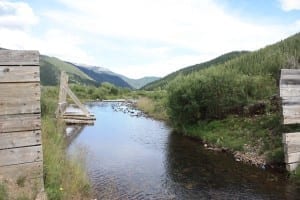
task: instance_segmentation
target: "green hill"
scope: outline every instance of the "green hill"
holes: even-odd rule
[[[133,79],[123,76],[121,76],[121,78],[131,85],[133,88],[138,89],[139,89],[148,84],[155,81],[160,79],[159,77],[155,77],[149,76],[151,77],[145,77],[138,79]]]
[[[74,66],[59,59],[54,57],[49,57],[41,54],[40,59],[40,64],[41,68],[40,69],[41,77],[41,81],[42,85],[57,85],[59,82],[60,72],[63,71],[67,72],[69,76],[69,82],[72,83],[78,83],[90,85],[95,85],[96,83],[94,80]]]
[[[152,90],[158,88],[165,88],[170,81],[174,80],[177,76],[182,75],[187,75],[196,72],[214,65],[220,64],[224,63],[229,60],[245,54],[249,52],[246,51],[234,51],[220,56],[214,59],[207,62],[202,63],[194,65],[181,69],[166,76],[161,79],[157,80],[146,85],[141,89],[150,90]]]
[[[242,55],[228,61],[203,70],[186,75],[181,75],[169,84],[168,91],[168,104],[171,115],[176,122],[181,123],[194,123],[200,120],[220,119],[233,114],[243,115],[250,111],[244,108],[250,105],[261,105],[266,107],[271,106],[270,99],[273,95],[278,95],[278,86],[281,68],[299,68],[300,58],[300,35],[299,33],[284,40],[256,51]]]

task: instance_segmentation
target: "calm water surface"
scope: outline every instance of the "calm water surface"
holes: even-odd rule
[[[129,114],[114,110],[112,106],[117,103],[90,103],[89,108],[96,116],[97,120],[94,126],[84,127],[79,134],[72,138],[68,151],[69,155],[78,155],[79,151],[85,151],[86,169],[98,199],[300,199],[300,189],[286,181],[284,175],[260,169],[235,162],[231,155],[205,150],[199,142],[176,134],[171,134],[171,130],[162,122],[143,117],[136,117]]]

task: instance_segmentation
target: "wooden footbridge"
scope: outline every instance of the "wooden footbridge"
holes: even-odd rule
[[[280,96],[282,100],[283,124],[287,125],[292,124],[300,124],[300,69],[281,69],[280,92]],[[288,171],[294,171],[300,163],[300,132],[294,132],[292,133],[284,133],[283,136],[284,149],[285,155],[285,159],[286,167]]]
[[[76,96],[71,90],[68,85],[68,75],[64,72],[61,73],[60,86],[59,97],[58,106],[56,112],[56,117],[63,120],[64,121],[68,124],[93,124],[96,119],[87,109],[80,101]],[[68,95],[75,104],[76,105],[72,107],[68,107],[67,97]]]

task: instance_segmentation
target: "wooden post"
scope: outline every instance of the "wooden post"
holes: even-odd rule
[[[283,123],[284,124],[296,124],[300,123],[300,69],[281,69],[280,90],[280,95],[282,99]],[[300,133],[297,132],[293,133],[283,133],[283,142],[284,146],[285,158],[286,167],[288,171],[294,171],[300,163]]]
[[[59,118],[63,118],[65,122],[70,123],[72,123],[93,124],[95,117],[89,113],[87,109],[70,89],[68,86],[68,77],[66,73],[62,71],[61,75],[60,84],[59,99],[58,106],[56,112],[56,117]],[[65,113],[65,112],[67,105],[67,95],[70,96],[74,103],[78,106],[82,113]]]
[[[67,101],[66,99],[67,95],[65,89],[67,87],[68,83],[68,75],[64,72],[61,73],[60,84],[59,97],[58,106],[56,112],[56,117],[59,118],[64,112],[67,106]]]
[[[23,179],[27,191],[31,190],[32,194],[28,194],[32,200],[36,195],[36,193],[44,190],[43,181],[43,159],[42,144],[41,121],[40,92],[40,82],[39,53],[36,51],[22,51],[0,50],[0,181],[11,182],[15,184],[17,179]],[[14,188],[9,193],[14,194],[18,194],[18,189]]]

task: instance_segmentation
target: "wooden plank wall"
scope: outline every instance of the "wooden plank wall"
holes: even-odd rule
[[[280,90],[280,96],[282,100],[283,124],[300,124],[300,69],[281,69]],[[283,142],[284,146],[285,158],[286,167],[288,171],[294,171],[300,163],[300,135],[299,131],[294,133],[283,133]]]
[[[39,57],[38,51],[22,51],[0,50],[0,178],[16,180],[21,177],[26,177],[26,179],[36,179],[38,182],[43,183],[43,159],[42,147],[40,93],[40,80]],[[38,187],[43,191],[43,184]]]

